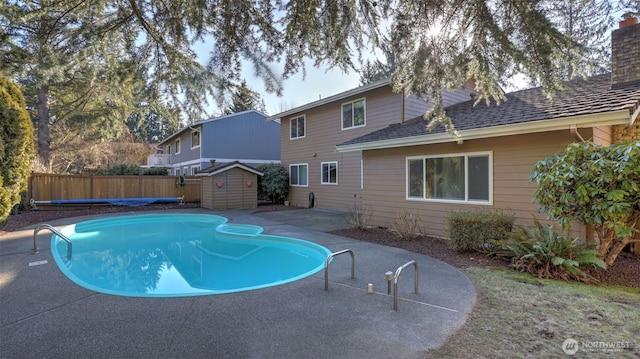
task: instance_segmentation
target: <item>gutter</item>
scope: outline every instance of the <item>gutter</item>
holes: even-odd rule
[[[506,125],[458,131],[462,140],[481,139],[523,134],[565,130],[573,131],[577,129],[607,125],[627,125],[640,115],[640,110],[630,117],[628,108],[607,113],[585,115],[527,122],[528,123]],[[336,152],[345,152],[403,147],[453,142],[458,142],[450,133],[443,133],[431,134],[378,141],[335,146]]]
[[[384,79],[350,90],[309,103],[274,115],[267,118],[267,121],[280,120],[284,117],[308,110],[317,107],[333,102],[341,100],[350,97],[362,94],[362,93],[389,85],[390,83],[390,79]]]

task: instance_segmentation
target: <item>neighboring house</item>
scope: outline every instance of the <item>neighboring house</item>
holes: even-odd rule
[[[266,115],[254,110],[249,110],[242,112],[197,122],[176,132],[162,141],[158,146],[160,153],[148,157],[148,166],[161,167],[169,167],[172,175],[194,175],[200,170],[211,167],[213,163],[224,163],[238,161],[250,166],[255,166],[261,163],[280,163],[280,123],[266,120]]]
[[[320,193],[318,207],[340,210],[348,209],[344,204],[359,203],[373,210],[372,225],[395,227],[394,221],[405,210],[420,216],[423,233],[446,237],[446,220],[452,211],[481,209],[501,209],[516,215],[516,224],[531,224],[534,215],[540,216],[537,204],[533,202],[534,183],[528,181],[536,162],[565,149],[569,143],[586,140],[607,146],[619,139],[640,140],[640,24],[615,30],[612,35],[612,74],[596,76],[585,81],[573,81],[568,84],[568,89],[549,101],[539,88],[510,93],[501,105],[474,104],[472,100],[448,106],[446,110],[464,141],[460,144],[440,127],[429,133],[421,116],[406,120],[384,106],[374,108],[367,106],[366,118],[383,118],[396,123],[374,130],[368,127],[359,133],[317,126],[312,132],[313,119],[326,124],[339,121],[340,115],[329,111],[333,103],[304,108],[300,112],[282,116],[282,162],[290,166],[307,163],[309,167],[309,189]],[[363,189],[350,193],[337,186],[332,194],[327,187],[318,186],[328,177],[320,175],[320,162],[338,164],[340,185],[345,175],[352,182],[361,181]],[[288,135],[289,119],[307,114],[307,135],[322,130],[323,141],[316,140],[311,143],[314,147],[295,146]],[[396,95],[381,90],[375,103],[382,103]],[[341,160],[363,161],[352,168],[342,168]],[[303,202],[300,192],[293,186],[291,193],[293,202]],[[573,229],[574,235],[586,236],[585,227]],[[335,152],[327,149],[335,143]],[[314,162],[316,154],[323,159]],[[350,99],[341,99],[338,104]],[[353,182],[349,188],[357,187]]]
[[[360,151],[353,151],[342,153],[337,153],[334,145],[382,128],[394,123],[401,123],[414,117],[424,115],[429,106],[424,99],[393,92],[389,80],[382,80],[271,116],[270,120],[280,119],[281,153],[281,162],[289,171],[290,182],[288,199],[293,206],[310,206],[309,194],[313,192],[314,204],[318,207],[346,211],[354,206],[362,204],[363,182],[362,156]],[[467,87],[444,94],[444,104],[451,104],[470,99],[473,85],[468,82]]]

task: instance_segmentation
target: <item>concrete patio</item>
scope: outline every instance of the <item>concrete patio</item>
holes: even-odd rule
[[[253,224],[264,227],[264,233],[305,239],[325,246],[333,252],[345,249],[353,250],[355,258],[355,279],[350,279],[351,259],[348,255],[336,256],[329,268],[329,291],[324,291],[324,272],[284,285],[233,294],[172,298],[140,298],[106,295],[82,288],[67,279],[56,266],[49,249],[49,233],[43,231],[39,237],[40,252],[32,255],[33,229],[13,232],[0,238],[0,358],[131,358],[422,358],[427,350],[438,347],[454,332],[464,324],[475,303],[476,293],[473,285],[465,275],[454,267],[432,258],[403,250],[359,241],[326,233],[331,230],[348,227],[345,213],[311,209],[257,213],[247,210],[221,212],[196,209],[182,211],[217,214],[229,218],[230,222]],[[399,310],[393,310],[393,295],[388,294],[384,272],[392,271],[413,259],[419,270],[419,294],[414,294],[414,268],[403,269],[399,282]],[[84,217],[54,221],[49,224],[60,226],[88,219]],[[374,293],[367,294],[368,283],[373,284]]]

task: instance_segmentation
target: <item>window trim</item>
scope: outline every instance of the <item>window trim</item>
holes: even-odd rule
[[[471,204],[476,205],[493,205],[493,151],[479,151],[477,152],[470,152],[452,153],[428,155],[416,156],[407,156],[405,159],[405,199],[409,201],[440,203]],[[465,176],[464,180],[465,184],[465,200],[450,199],[430,198],[421,197],[410,197],[409,179],[410,177],[409,169],[410,171],[409,161],[412,160],[422,159],[424,164],[424,159],[435,158],[445,158],[448,157],[464,157],[465,172]],[[488,157],[488,201],[478,200],[468,200],[469,193],[468,162],[468,157]],[[423,173],[423,186],[426,186],[426,173]],[[423,193],[427,193],[426,192],[423,187]]]
[[[326,185],[338,185],[338,161],[327,161],[325,162],[321,162],[320,181],[321,184]],[[325,164],[330,166],[332,164],[336,165],[335,166],[335,182],[331,182],[329,181],[325,182],[323,177],[324,173],[324,168]]]
[[[341,104],[341,130],[348,130],[358,128],[366,127],[367,110],[366,107],[366,97],[362,97],[362,98],[355,99],[351,101],[345,102]],[[346,127],[344,127],[344,106],[349,104],[353,105],[354,103],[362,101],[363,102],[364,116],[364,123],[361,125],[353,125],[353,109],[352,112],[352,126]]]
[[[191,175],[193,176],[197,174],[200,170],[200,166],[198,165],[196,165],[191,167]]]
[[[294,140],[304,138],[306,137],[306,128],[307,130],[306,121],[306,115],[303,114],[289,119],[289,135],[290,140]],[[302,136],[300,136],[292,137],[292,123],[294,120],[298,121],[302,119],[304,126],[304,132]]]
[[[289,185],[293,187],[308,187],[309,185],[309,167],[308,163],[295,163],[289,165]],[[304,185],[298,184],[294,184],[290,181],[292,181],[292,177],[291,175],[292,171],[292,167],[295,167],[304,166],[306,166],[306,182],[308,182]]]
[[[191,132],[191,149],[199,148],[201,145],[201,132],[197,130],[195,130]],[[194,135],[197,134],[198,141],[198,145],[194,145]]]
[[[177,138],[174,143],[175,143],[175,153],[176,155],[181,153],[181,139],[179,138]]]

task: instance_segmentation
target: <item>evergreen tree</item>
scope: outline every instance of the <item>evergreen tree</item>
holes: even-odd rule
[[[544,7],[548,9],[549,18],[561,32],[572,37],[584,47],[584,52],[580,63],[576,66],[564,65],[564,79],[570,80],[582,71],[587,75],[593,75],[610,71],[611,50],[610,45],[610,33],[616,22],[613,16],[614,4],[608,0],[550,0],[545,2]]]
[[[19,89],[0,74],[0,226],[5,224],[12,208],[21,203],[21,194],[26,191],[30,173],[30,168],[33,161],[33,127],[25,107],[25,101]]]
[[[259,94],[248,87],[245,80],[243,80],[240,86],[238,86],[232,95],[232,104],[225,110],[225,114],[237,113],[248,110],[255,110],[265,113],[265,108],[264,103],[261,99]]]
[[[363,66],[359,71],[360,75],[360,85],[365,85],[377,81],[389,78],[396,71],[397,67],[396,54],[390,49],[388,40],[385,37],[385,40],[381,42],[380,47],[385,58],[384,62],[377,58],[374,60],[367,60]]]
[[[202,118],[208,94],[218,99],[229,84],[238,81],[243,60],[248,60],[257,75],[263,78],[266,89],[277,93],[281,91],[280,80],[298,72],[305,74],[305,60],[312,59],[316,67],[336,67],[346,71],[355,68],[354,59],[360,59],[371,45],[379,46],[381,42],[380,18],[390,21],[390,49],[396,56],[398,68],[392,77],[394,88],[398,91],[427,95],[436,106],[431,114],[432,124],[447,123],[442,107],[442,89],[458,87],[470,78],[475,78],[480,100],[504,101],[501,87],[516,73],[521,72],[543,87],[550,97],[560,88],[568,67],[578,75],[583,75],[584,49],[576,39],[564,33],[551,19],[544,0],[476,1],[448,0],[320,0],[316,1],[234,0],[170,1],[136,0],[127,2],[104,0],[99,2],[79,0],[62,1],[43,0],[34,2],[5,2],[0,7],[0,20],[3,29],[0,58],[14,70],[28,69],[30,78],[38,90],[40,103],[49,102],[49,86],[74,78],[73,64],[80,62],[100,66],[100,60],[88,61],[94,52],[100,52],[98,59],[108,59],[109,46],[122,46],[129,60],[135,61],[146,78],[145,88],[156,93],[156,99],[170,100],[180,108],[183,118]],[[213,38],[209,61],[204,67],[199,64],[191,45]],[[640,11],[640,0],[625,0],[619,5],[631,10]],[[49,118],[44,105],[38,117],[42,121]],[[282,67],[281,77],[271,67],[278,62]]]

